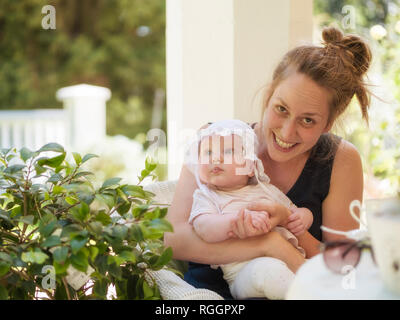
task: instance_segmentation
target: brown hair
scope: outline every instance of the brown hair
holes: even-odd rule
[[[363,78],[370,65],[372,57],[371,52],[367,44],[358,35],[345,35],[338,29],[334,27],[323,28],[322,35],[324,42],[322,47],[310,45],[300,46],[293,49],[286,54],[273,73],[273,80],[264,98],[264,111],[268,104],[273,92],[279,83],[293,73],[298,72],[307,76],[331,93],[329,118],[328,123],[332,122],[341,114],[345,111],[351,100],[355,94],[359,102],[363,118],[368,122],[368,110],[370,102],[370,93]]]

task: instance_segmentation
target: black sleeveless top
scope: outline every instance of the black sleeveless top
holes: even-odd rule
[[[331,134],[322,135],[312,151],[299,177],[287,194],[286,194],[297,207],[307,207],[313,214],[313,223],[309,230],[310,234],[320,241],[322,241],[322,232],[320,228],[322,224],[322,203],[329,192],[331,174],[333,162],[337,147],[340,141],[340,138]],[[185,275],[185,280],[197,288],[206,288],[215,291],[227,299],[233,299],[229,291],[229,287],[222,277],[222,272],[219,267],[217,270],[211,268],[207,265],[189,262],[189,268]]]

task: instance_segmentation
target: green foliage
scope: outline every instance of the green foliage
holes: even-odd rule
[[[1,0],[0,5],[0,83],[0,108],[11,109],[51,108],[56,106],[61,107],[55,96],[56,91],[62,87],[82,83],[86,83],[108,87],[112,92],[112,98],[107,104],[107,134],[112,135],[121,134],[133,138],[140,132],[147,132],[150,127],[154,94],[157,88],[165,89],[165,0],[56,0]],[[45,15],[41,11],[44,5],[53,5],[56,10],[56,30],[44,30],[40,24]],[[148,35],[139,32],[143,26],[149,27]]]
[[[334,1],[314,0],[314,11],[320,27],[334,24],[343,29],[342,21],[344,14],[341,9],[346,5],[351,5],[355,13],[355,29],[342,30],[346,33],[355,33],[364,37],[372,48],[373,58],[373,63],[370,74],[376,74],[384,79],[386,91],[390,91],[391,97],[381,95],[382,89],[375,96],[373,107],[370,111],[370,127],[368,128],[360,120],[360,113],[355,106],[356,102],[352,103],[351,111],[347,113],[344,120],[350,129],[346,138],[356,145],[363,157],[365,173],[373,175],[380,180],[386,180],[391,187],[384,191],[389,195],[400,192],[400,68],[400,19],[400,6],[398,1],[392,0],[368,0],[364,1],[350,0],[338,0]],[[375,39],[371,34],[371,28],[378,24],[385,28],[387,35]],[[376,91],[375,86],[371,86],[370,91]],[[398,101],[392,101],[393,97]]]
[[[153,194],[144,190],[142,186],[121,184],[121,178],[112,178],[105,181],[99,188],[95,188],[87,177],[92,173],[83,169],[82,165],[96,155],[90,154],[83,156],[73,152],[70,163],[63,147],[55,143],[49,143],[35,152],[22,147],[18,152],[14,149],[0,149],[0,299],[34,299],[38,297],[37,290],[51,299],[106,299],[109,286],[114,284],[116,299],[160,299],[160,293],[155,283],[146,270],[158,270],[166,266],[172,258],[172,248],[164,248],[162,240],[164,232],[172,232],[172,225],[165,219],[167,208],[159,208],[152,204]],[[145,167],[140,178],[141,182],[146,176],[152,175],[156,165],[146,159]],[[54,287],[47,287],[43,284],[48,280],[46,271],[47,266],[54,269]],[[87,280],[76,286],[71,278],[74,272],[81,276],[88,272]]]

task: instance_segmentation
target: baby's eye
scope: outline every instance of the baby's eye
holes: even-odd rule
[[[224,153],[227,154],[233,154],[233,150],[231,149],[225,149]]]

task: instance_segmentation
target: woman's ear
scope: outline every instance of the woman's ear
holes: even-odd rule
[[[324,130],[323,129],[323,133],[328,133],[331,129],[333,125],[333,122],[335,121],[332,120],[328,122]]]

